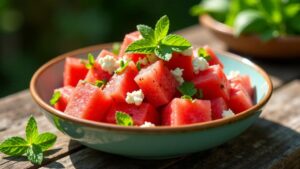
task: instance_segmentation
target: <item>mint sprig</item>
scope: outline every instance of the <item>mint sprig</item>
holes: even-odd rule
[[[51,147],[53,146],[56,141],[57,137],[53,134],[48,132],[40,134],[38,133],[38,129],[36,121],[33,116],[29,118],[26,128],[26,141],[24,138],[17,136],[11,137],[3,141],[0,145],[0,152],[10,156],[19,156],[24,155],[28,157],[26,158],[34,164],[38,164],[39,165],[42,163],[43,159],[43,151],[45,151]]]
[[[52,106],[56,104],[59,100],[61,96],[61,92],[59,91],[55,91],[52,96],[50,100],[50,103]]]
[[[144,25],[137,25],[137,30],[139,31],[143,38],[134,42],[128,46],[125,52],[128,53],[152,54],[156,54],[159,58],[163,60],[168,61],[170,60],[172,56],[172,52],[181,52],[191,47],[191,43],[180,35],[170,34],[168,35],[169,28],[170,22],[168,16],[165,15],[159,19],[156,23],[154,31],[150,26]]]
[[[208,53],[204,48],[199,48],[197,52],[198,52],[198,56],[200,57],[204,57],[202,58],[206,59],[206,61],[212,60],[211,59],[211,57]]]
[[[120,111],[117,111],[115,115],[116,123],[117,125],[126,126],[133,126],[133,121],[132,117],[124,112]]]
[[[187,99],[191,99],[193,96],[197,98],[201,98],[203,97],[203,93],[201,89],[199,89],[195,88],[195,87],[194,83],[186,81],[178,87],[179,92],[183,95],[182,98]]]
[[[120,66],[116,71],[115,69],[115,73],[120,74],[126,69],[129,63],[129,61],[120,60]]]
[[[94,65],[95,61],[95,56],[94,58],[93,54],[89,53],[88,56],[88,61],[85,65],[85,66],[87,69],[91,69]]]

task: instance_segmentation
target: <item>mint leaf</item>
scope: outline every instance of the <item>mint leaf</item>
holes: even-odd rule
[[[33,143],[33,142],[38,135],[38,131],[37,124],[36,120],[31,116],[28,121],[27,123],[26,130],[26,137],[27,141],[29,144]]]
[[[198,51],[198,56],[201,57],[202,57],[208,61],[211,60],[211,57],[208,53],[204,48],[199,48]]]
[[[136,64],[136,68],[138,69],[139,72],[141,69],[141,62],[138,61]]]
[[[1,143],[0,148],[0,152],[1,152],[7,155],[14,156],[19,156],[24,154],[27,150],[29,146],[29,143],[28,145],[27,141],[20,137],[15,136],[7,139]]]
[[[52,96],[50,100],[50,103],[52,106],[56,104],[59,100],[61,96],[61,95],[60,91],[55,91]]]
[[[143,39],[135,41],[128,46],[125,52],[128,53],[137,53],[146,54],[150,54],[154,53],[154,51],[156,47],[157,46],[150,41],[145,39]]]
[[[137,25],[137,29],[141,34],[143,38],[148,40],[154,43],[155,43],[154,40],[155,40],[154,31],[152,28],[146,25],[145,25],[139,24],[141,25]]]
[[[129,61],[124,62],[122,59],[120,62],[120,66],[115,72],[115,73],[120,74],[126,69],[129,63]]]
[[[28,160],[32,162],[34,164],[40,165],[42,163],[43,159],[43,152],[41,147],[35,144],[32,144],[27,150],[27,151],[26,155]]]
[[[169,16],[165,15],[163,16],[157,21],[154,32],[155,36],[155,38],[156,42],[160,42],[163,38],[167,36],[169,29],[170,22],[168,17]]]
[[[191,96],[187,95],[183,95],[182,97],[181,95],[181,99],[184,99],[192,101],[193,100]]]
[[[168,61],[171,59],[172,55],[172,48],[168,46],[162,45],[161,45],[157,48],[156,48],[154,52],[155,52],[155,55],[163,60]]]
[[[179,35],[173,34],[171,34],[162,39],[161,44],[168,46],[170,46],[171,47],[173,51],[180,52],[181,52],[191,47],[192,46],[190,42],[181,36]]]
[[[33,143],[36,145],[40,146],[42,149],[44,151],[48,149],[53,146],[56,141],[57,137],[57,136],[51,133],[47,132],[43,133],[39,135],[36,138]]]
[[[96,80],[94,85],[100,88],[107,83],[106,82],[105,80],[104,80]]]
[[[112,48],[112,52],[116,55],[118,55],[121,47],[121,44],[119,43],[113,43]]]
[[[85,64],[85,66],[87,69],[91,69],[93,66],[95,62],[94,56],[90,53],[88,55],[88,63]]]
[[[133,121],[132,117],[124,112],[118,111],[117,111],[115,115],[117,125],[126,126],[133,126]]]
[[[195,95],[197,93],[197,89],[196,89],[194,84],[191,82],[185,81],[183,84],[178,87],[179,92],[183,95],[186,95],[191,97]]]

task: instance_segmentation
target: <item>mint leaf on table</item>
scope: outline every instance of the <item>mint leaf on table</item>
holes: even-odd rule
[[[133,121],[132,117],[124,112],[118,111],[117,111],[115,115],[117,125],[126,126],[133,126]]]
[[[52,106],[56,104],[59,100],[61,96],[61,93],[59,91],[55,91],[52,96],[50,100],[50,103]]]
[[[53,134],[48,132],[40,134],[38,133],[38,129],[36,121],[34,117],[30,117],[27,124],[26,129],[26,140],[21,137],[15,136],[7,139],[3,141],[0,145],[0,152],[10,156],[19,156],[24,155],[28,157],[26,158],[34,164],[38,164],[39,165],[42,163],[43,159],[43,151],[45,151],[51,147],[53,146],[56,141],[57,137]]]
[[[170,23],[169,19],[166,15],[162,17],[157,21],[154,31],[150,26],[144,25],[137,25],[137,28],[143,38],[134,42],[128,46],[125,52],[128,53],[152,54],[156,54],[159,58],[163,60],[168,61],[170,60],[172,56],[172,52],[181,52],[191,47],[191,43],[181,36],[179,35],[172,34],[168,35],[169,27]]]

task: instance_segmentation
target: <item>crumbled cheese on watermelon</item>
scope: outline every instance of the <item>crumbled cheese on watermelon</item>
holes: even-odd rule
[[[144,121],[146,122],[139,127],[145,128],[143,127],[155,127],[155,124],[154,124],[150,122]]]
[[[110,55],[106,55],[106,56],[100,58],[99,61],[98,61],[102,69],[110,74],[111,74],[116,70],[118,66],[117,61],[114,57]]]
[[[183,72],[184,70],[180,68],[177,67],[176,69],[172,70],[171,71],[171,72],[173,76],[176,80],[178,83],[179,81],[180,86],[183,82],[184,84],[184,81],[183,76],[182,78]]]
[[[183,55],[186,56],[193,56],[193,47],[191,47],[187,49],[180,53]]]
[[[228,75],[227,76],[228,79],[232,79],[240,75],[240,72],[238,71],[230,71]]]
[[[225,111],[227,110],[223,111],[222,116],[224,118],[226,118],[234,116],[235,114],[229,109],[230,110]]]
[[[134,104],[138,106],[141,105],[142,101],[143,103],[144,95],[141,89],[136,91],[131,92],[127,92],[127,94],[125,100],[128,104]]]
[[[209,65],[207,61],[203,57],[199,57],[197,56],[193,58],[193,65],[194,73],[196,73],[196,74],[200,72],[198,71],[203,71],[207,69],[208,69]]]

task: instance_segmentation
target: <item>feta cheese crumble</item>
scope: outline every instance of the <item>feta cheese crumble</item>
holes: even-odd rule
[[[142,101],[143,103],[144,95],[141,89],[136,91],[131,92],[127,92],[127,94],[125,100],[128,104],[134,104],[138,106],[141,105]]]
[[[223,111],[222,116],[224,118],[226,118],[234,116],[235,115],[230,109],[226,111]]]
[[[182,55],[187,56],[193,56],[193,47],[191,47],[187,49],[180,53],[182,53]]]
[[[193,58],[193,65],[194,73],[196,73],[196,74],[200,72],[198,71],[203,71],[207,69],[208,69],[209,65],[207,61],[203,57],[199,57],[197,56]]]
[[[143,127],[155,127],[155,125],[153,123],[145,121],[146,122],[139,127],[145,128]]]
[[[238,71],[230,71],[228,75],[227,76],[228,79],[232,79],[240,75],[240,72]]]
[[[110,55],[106,55],[106,56],[100,58],[99,61],[98,61],[102,69],[110,74],[111,74],[116,70],[118,66],[117,61],[114,57]]]
[[[176,69],[172,70],[171,69],[171,73],[176,80],[178,83],[179,81],[180,86],[183,82],[184,84],[184,81],[183,76],[182,78],[183,72],[184,70],[180,68],[177,67]]]

